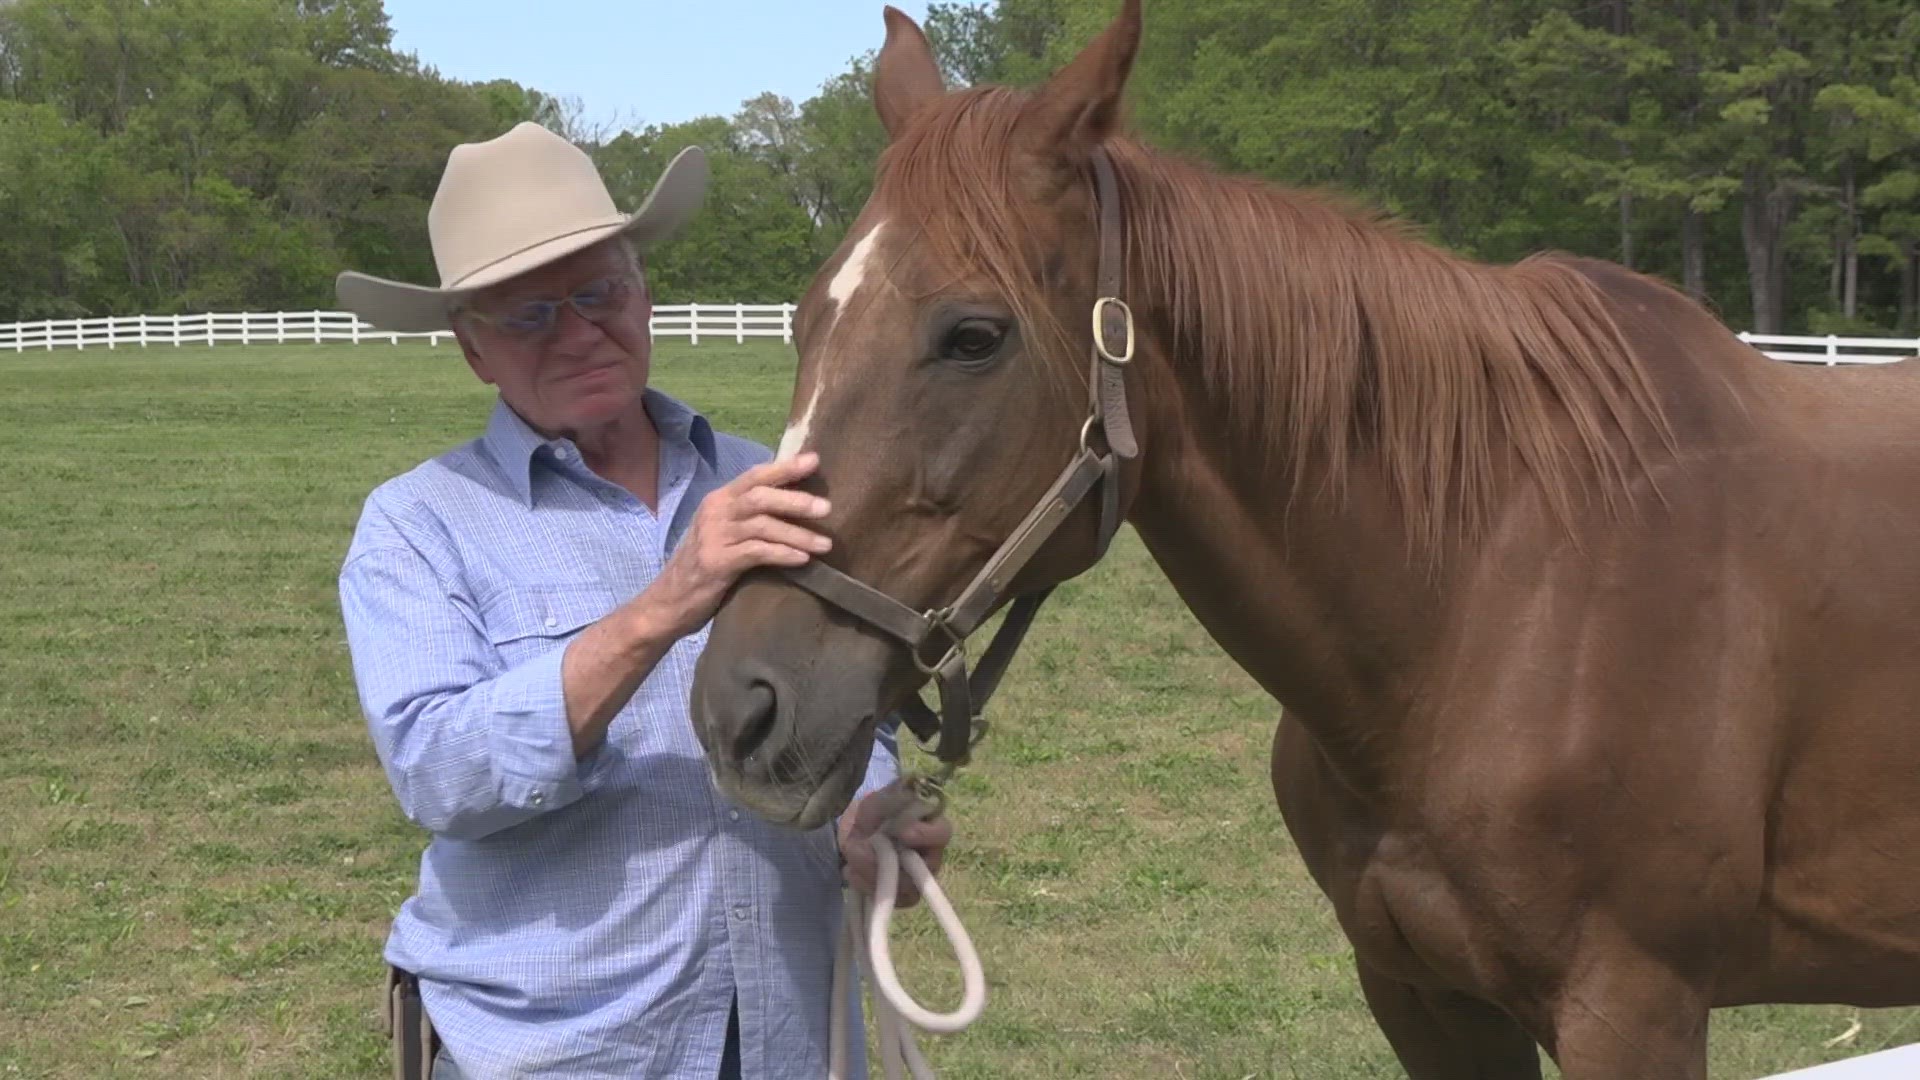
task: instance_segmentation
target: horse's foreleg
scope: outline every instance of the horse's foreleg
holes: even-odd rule
[[[1579,966],[1554,1003],[1551,1052],[1566,1080],[1651,1080],[1706,1080],[1709,1008],[1703,996],[1662,963],[1645,956],[1613,954]]]
[[[1462,994],[1413,986],[1381,975],[1362,962],[1358,965],[1361,986],[1373,1015],[1412,1080],[1537,1080],[1541,1075],[1536,1044],[1517,1023],[1502,1010]]]

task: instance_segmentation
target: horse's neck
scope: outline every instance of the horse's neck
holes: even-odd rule
[[[1355,768],[1375,758],[1356,752],[1387,733],[1369,725],[1390,724],[1412,706],[1411,674],[1424,668],[1438,633],[1449,587],[1445,569],[1436,570],[1408,545],[1406,525],[1390,508],[1386,487],[1362,461],[1343,476],[1344,495],[1316,497],[1313,476],[1290,502],[1289,477],[1247,463],[1258,458],[1204,433],[1202,421],[1157,410],[1130,521],[1178,593],[1221,647],[1290,711],[1307,723],[1330,753],[1352,746]],[[1178,400],[1178,393],[1156,394],[1156,401]]]

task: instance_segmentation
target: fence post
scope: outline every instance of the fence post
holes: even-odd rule
[[[283,310],[275,312],[276,324],[276,343],[284,343],[285,339],[285,324],[286,314]]]
[[[54,322],[51,318],[45,321],[44,331],[46,347],[46,351],[52,351],[53,347],[53,330]]]
[[[789,304],[782,304],[782,324],[783,342],[789,344],[793,342],[793,315],[795,311],[795,305]]]
[[[690,344],[697,346],[699,339],[698,310],[699,306],[697,302],[689,303],[689,320]]]
[[[1837,362],[1836,358],[1838,354],[1837,339],[1837,335],[1830,334],[1825,336],[1827,337],[1827,366],[1835,366]]]
[[[321,343],[322,339],[322,313],[318,311],[312,312],[313,343],[317,344]]]
[[[360,342],[360,320],[356,314],[352,319],[351,328],[351,342],[357,346]]]

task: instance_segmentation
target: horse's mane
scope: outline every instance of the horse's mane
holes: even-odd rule
[[[1129,291],[1137,309],[1152,296],[1170,320],[1172,360],[1198,363],[1201,384],[1233,434],[1267,462],[1289,466],[1296,491],[1311,472],[1339,491],[1357,461],[1365,459],[1387,480],[1407,518],[1411,540],[1431,552],[1482,531],[1500,487],[1504,455],[1516,454],[1562,521],[1571,524],[1576,494],[1593,481],[1609,509],[1617,505],[1645,432],[1666,433],[1642,363],[1606,311],[1598,288],[1563,257],[1539,255],[1508,267],[1476,263],[1420,241],[1399,224],[1318,196],[1248,178],[1228,177],[1117,137],[1107,144],[1124,203]],[[1025,96],[1006,88],[982,87],[955,94],[933,106],[888,151],[876,187],[890,209],[916,221],[926,242],[957,264],[981,267],[1013,304],[1026,332],[1063,351],[1073,337],[1039,304],[1048,253],[1034,250],[1033,237],[1048,235],[1023,217],[1050,212],[1033,197],[1049,180],[1012,137]]]

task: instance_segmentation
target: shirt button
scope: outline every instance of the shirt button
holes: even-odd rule
[[[544,804],[544,793],[539,790],[534,790],[530,795],[529,802],[536,807]]]
[[[739,811],[735,810],[730,810],[728,813],[729,820],[738,821],[740,817]]]
[[[747,918],[749,913],[749,907],[744,904],[734,905],[732,911],[733,915],[736,920],[743,920]]]
[[[549,628],[557,626],[557,617],[549,615],[545,621],[545,625]]]

